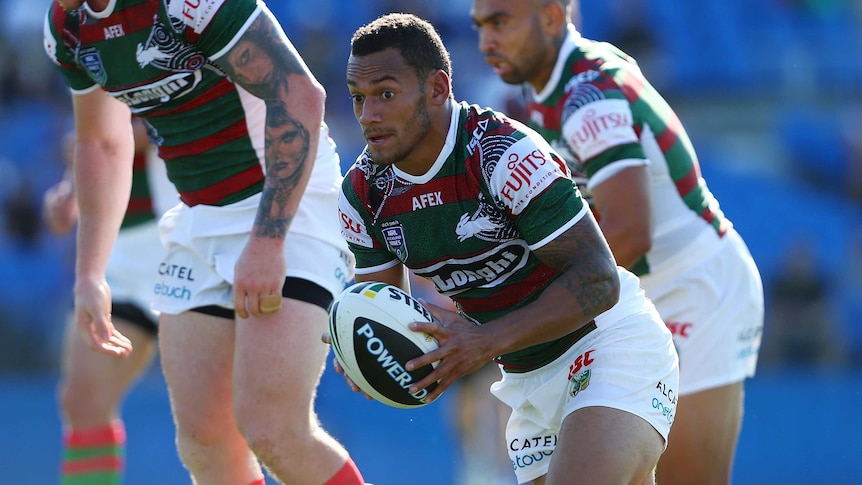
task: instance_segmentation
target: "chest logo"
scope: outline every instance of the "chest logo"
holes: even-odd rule
[[[145,44],[137,44],[136,58],[141,68],[150,65],[159,69],[171,72],[192,72],[209,65],[208,59],[191,45],[181,42],[172,31],[159,20],[158,16],[154,16],[154,26]],[[173,29],[182,24],[182,20],[170,17],[171,24]]]
[[[115,24],[104,28],[105,39],[111,39],[124,36],[125,34],[122,24]]]
[[[107,73],[104,68],[99,52],[94,48],[86,48],[81,50],[79,57],[81,63],[90,75],[93,80],[102,85],[107,81]]]
[[[488,215],[476,214],[472,215],[468,213],[464,213],[461,217],[455,229],[455,231],[459,241],[462,242],[471,237],[483,232],[490,232],[495,230],[496,226]]]
[[[386,245],[389,249],[401,262],[405,262],[407,260],[408,254],[403,227],[399,221],[390,221],[382,224],[382,231]]]
[[[421,194],[420,196],[412,198],[412,210],[416,210],[421,209],[428,207],[433,206],[443,205],[442,192],[438,191],[436,192]]]

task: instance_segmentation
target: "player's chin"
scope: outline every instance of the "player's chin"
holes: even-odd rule
[[[394,164],[399,161],[390,151],[386,150],[381,147],[375,147],[369,146],[369,152],[374,163],[385,166]]]
[[[57,2],[64,10],[69,11],[78,9],[84,4],[85,0],[57,0]]]

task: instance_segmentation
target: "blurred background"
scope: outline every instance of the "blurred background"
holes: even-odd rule
[[[862,484],[862,164],[862,1],[853,0],[597,0],[581,4],[579,26],[584,36],[613,42],[637,58],[648,78],[676,108],[697,149],[704,177],[750,248],[765,281],[767,319],[757,376],[748,382],[745,417],[733,475],[735,485]],[[0,229],[0,484],[56,484],[62,432],[55,402],[61,332],[71,301],[74,239],[51,236],[40,220],[42,193],[62,177],[61,135],[72,126],[70,96],[42,50],[42,24],[47,1],[0,0]],[[318,410],[327,428],[350,449],[367,480],[378,485],[506,485],[513,482],[495,435],[499,420],[497,405],[486,396],[494,372],[478,374],[429,407],[408,411],[391,409],[353,394],[329,368],[319,391]],[[350,36],[357,27],[388,11],[411,11],[435,23],[452,55],[456,98],[504,110],[520,94],[498,81],[479,55],[469,17],[470,1],[322,0],[294,2],[272,0],[269,5],[328,92],[327,117],[346,169],[363,147],[343,78]],[[124,413],[129,437],[127,484],[189,483],[175,452],[168,399],[160,370],[155,366],[129,394]]]

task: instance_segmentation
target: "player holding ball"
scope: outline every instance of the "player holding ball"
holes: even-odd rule
[[[358,29],[353,35],[346,77],[356,116],[368,145],[344,178],[339,205],[342,234],[356,257],[356,280],[385,282],[409,291],[408,270],[428,280],[459,306],[457,313],[426,303],[435,321],[410,324],[411,329],[433,335],[440,347],[405,363],[408,371],[439,361],[433,371],[410,387],[413,393],[437,384],[425,399],[432,402],[458,379],[477,370],[493,358],[500,366],[501,378],[490,391],[513,409],[506,430],[507,447],[519,482],[541,484],[654,483],[653,470],[666,445],[675,410],[679,364],[669,331],[639,287],[637,276],[618,266],[587,205],[572,181],[566,163],[536,132],[494,111],[454,100],[449,55],[433,26],[411,14],[388,14]]]

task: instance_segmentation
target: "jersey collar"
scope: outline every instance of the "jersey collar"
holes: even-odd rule
[[[395,174],[402,179],[415,184],[423,184],[428,182],[434,178],[440,170],[453,151],[457,137],[461,111],[461,103],[458,103],[453,100],[448,100],[451,108],[450,124],[445,142],[440,153],[434,163],[426,173],[417,176],[409,174],[399,169],[394,164],[392,167]]]
[[[558,54],[554,68],[548,81],[540,92],[536,93],[533,87],[527,83],[526,86],[536,102],[541,103],[545,101],[554,91],[561,78],[563,69],[570,55],[577,48],[577,43],[581,36],[573,24],[568,24],[566,36]]]
[[[104,10],[96,12],[91,8],[89,4],[85,2],[83,7],[86,11],[88,15],[94,18],[103,19],[109,17],[114,11],[116,6],[117,0],[110,0],[104,9]]]

